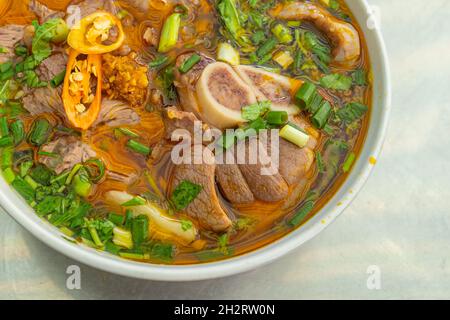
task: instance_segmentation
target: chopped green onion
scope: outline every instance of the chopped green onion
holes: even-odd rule
[[[35,190],[40,186],[31,176],[27,175],[24,179],[33,190]]]
[[[93,183],[97,183],[101,181],[105,174],[105,165],[103,161],[99,159],[95,158],[94,158],[87,160],[84,164],[84,168],[85,168],[89,176],[89,178]]]
[[[70,173],[70,171],[65,171],[63,172],[57,176],[51,179],[50,182],[52,184],[56,182],[60,184],[66,183],[65,182],[67,178]]]
[[[141,206],[146,204],[146,200],[143,198],[139,196],[137,196],[132,199],[122,204],[121,205],[121,206],[126,207]]]
[[[130,231],[117,227],[116,226],[113,230],[113,243],[116,245],[129,249],[133,248],[133,246],[132,235]]]
[[[151,148],[140,143],[132,139],[130,139],[126,144],[128,148],[136,152],[146,156],[150,155],[150,154],[152,150]]]
[[[74,177],[83,166],[84,165],[78,164],[76,164],[72,169],[67,177],[65,184],[67,185],[71,184],[72,181]]]
[[[302,110],[307,108],[317,92],[317,88],[316,87],[313,83],[309,82],[305,82],[299,89],[296,94],[295,97],[297,102]]]
[[[154,60],[149,63],[149,67],[152,68],[156,68],[161,66],[167,63],[169,59],[167,56],[161,55],[157,57]]]
[[[266,115],[265,117],[267,122],[268,123],[272,125],[281,125],[285,124],[288,120],[288,115],[286,111],[269,111]]]
[[[225,62],[230,64],[231,65],[239,65],[240,63],[240,55],[238,50],[236,50],[233,46],[228,43],[221,43],[218,45],[217,52],[217,60]]]
[[[139,246],[141,244],[148,238],[148,228],[149,224],[148,217],[144,215],[141,215],[133,219],[131,227],[132,237],[134,244]]]
[[[9,168],[7,167],[12,167],[13,163],[13,160],[14,148],[10,147],[6,147],[8,148],[4,148],[1,155],[1,168],[4,169]]]
[[[181,22],[181,13],[172,13],[166,20],[163,26],[161,33],[158,51],[163,53],[167,52],[175,46],[178,40],[179,30]]]
[[[319,129],[323,129],[328,122],[329,119],[331,115],[332,109],[330,103],[327,101],[323,101],[319,109],[313,116],[311,120],[314,126]]]
[[[21,163],[20,162],[19,173],[22,178],[23,178],[27,175],[29,171],[33,166],[34,164],[32,160],[28,161],[25,161]]]
[[[108,220],[115,224],[117,226],[121,226],[123,225],[125,221],[125,217],[122,215],[117,214],[113,213],[110,213],[108,216]]]
[[[293,62],[294,64],[294,60],[288,51],[279,51],[271,58],[280,65],[283,69],[287,69]]]
[[[296,145],[301,148],[305,147],[307,144],[309,140],[309,135],[308,135],[301,131],[288,124],[283,127],[280,131],[279,135],[286,140]]]
[[[307,216],[314,208],[315,203],[313,202],[315,201],[307,201],[297,212],[291,220],[289,220],[288,224],[294,227],[299,225]]]
[[[63,71],[55,76],[54,78],[50,80],[50,85],[54,88],[58,87],[59,85],[63,83],[66,74],[66,70]]]
[[[13,122],[10,126],[11,131],[13,136],[15,145],[19,145],[25,138],[25,131],[23,122],[20,120],[16,120],[18,121]]]
[[[0,148],[2,148],[13,145],[13,137],[9,136],[4,137],[0,138]]]
[[[301,25],[301,21],[295,20],[291,21],[288,21],[287,24],[288,27],[300,27]]]
[[[47,142],[50,136],[52,129],[51,125],[50,125],[49,121],[43,118],[38,118],[40,119],[35,120],[29,133],[28,138],[29,143],[35,146],[40,146]]]
[[[367,75],[366,71],[362,69],[357,69],[352,75],[353,80],[355,84],[359,86],[363,86],[367,85]]]
[[[89,196],[91,192],[93,187],[90,181],[89,182],[89,178],[88,174],[84,168],[80,169],[78,173],[74,176],[72,185],[74,189],[75,193],[82,197],[87,197]]]
[[[88,229],[89,233],[91,236],[94,243],[97,247],[103,247],[103,242],[101,241],[97,231],[96,228],[90,225],[88,225]]]
[[[106,251],[112,254],[117,255],[118,255],[121,249],[120,247],[115,245],[113,242],[109,241],[105,243],[105,251]]]
[[[9,134],[9,130],[8,121],[6,117],[0,117],[0,136],[3,137],[8,136]]]
[[[311,100],[307,109],[310,113],[314,115],[319,109],[321,106],[323,102],[323,98],[320,94],[316,93],[314,97]]]
[[[345,173],[349,172],[356,158],[356,157],[355,153],[351,152],[345,161],[342,168],[344,173]]]
[[[8,184],[10,184],[15,180],[16,176],[14,172],[11,168],[7,168],[3,170],[3,176],[5,180]]]
[[[125,219],[124,224],[125,228],[130,229],[131,229],[131,224],[133,220],[133,212],[129,209],[127,209],[125,213]]]
[[[193,53],[189,58],[185,60],[179,68],[179,71],[182,73],[186,73],[192,69],[195,65],[201,61],[201,57],[197,54]]]
[[[302,66],[304,58],[303,60],[303,53],[299,50],[298,50],[295,56],[294,60],[294,64],[293,66],[295,70],[300,70]]]
[[[148,254],[144,254],[128,252],[119,252],[119,256],[126,259],[136,260],[141,261],[145,261],[150,259],[150,255]]]
[[[257,57],[262,58],[271,53],[275,48],[278,42],[277,41],[275,37],[271,37],[273,38],[270,38],[259,47],[256,52]]]
[[[287,44],[293,41],[293,37],[291,33],[290,29],[282,24],[277,24],[277,25],[273,27],[271,31],[275,35],[279,42],[283,44]]]

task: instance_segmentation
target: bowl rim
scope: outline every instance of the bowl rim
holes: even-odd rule
[[[322,231],[343,212],[346,207],[354,200],[373,170],[373,165],[364,165],[359,173],[355,166],[349,176],[333,198],[338,198],[339,205],[333,207],[326,215],[326,223],[324,223],[324,216],[318,214],[303,225],[290,233],[263,247],[247,253],[221,261],[186,265],[161,265],[136,262],[123,259],[83,246],[69,242],[47,222],[39,218],[29,206],[25,203],[19,197],[4,180],[0,178],[0,206],[16,221],[45,244],[68,257],[97,269],[123,276],[140,279],[160,281],[196,281],[224,277],[245,272],[267,264],[290,252],[311,239]],[[380,99],[379,105],[382,109],[379,127],[374,133],[374,141],[369,153],[374,157],[378,157],[381,151],[387,129],[390,110],[391,95],[390,70],[386,49],[380,29],[376,28],[370,31],[374,33],[373,44],[377,47],[381,68],[376,72],[380,74],[383,95]],[[366,0],[360,0],[361,9],[366,11],[354,15],[363,17],[367,19],[371,8]],[[352,190],[349,194],[340,192],[342,189]],[[327,207],[330,200],[322,211]]]

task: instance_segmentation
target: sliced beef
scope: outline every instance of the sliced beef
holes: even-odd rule
[[[29,7],[30,11],[34,13],[38,18],[39,19],[39,23],[41,24],[50,19],[55,18],[63,18],[65,15],[65,13],[60,11],[56,11],[49,8],[38,1],[36,0],[30,0],[29,3]]]
[[[254,202],[255,198],[240,169],[237,164],[221,164],[217,166],[216,173],[216,178],[218,183],[221,188],[222,193],[231,203],[236,204],[246,204]]]
[[[107,125],[113,127],[124,125],[134,125],[140,123],[140,117],[129,105],[124,102],[116,100],[103,99],[101,109],[97,119],[94,124],[94,126],[103,125]]]
[[[77,138],[73,136],[64,136],[53,141],[43,146],[41,150],[45,152],[54,153],[60,156],[56,157],[40,156],[39,161],[55,171],[58,174],[70,169],[75,165],[96,156],[95,151],[88,145],[82,142]]]
[[[149,9],[150,0],[122,0],[124,1],[120,1],[126,6],[124,7],[129,7],[141,13],[146,13]]]
[[[280,165],[279,170],[281,175],[289,185],[294,185],[299,182],[302,177],[305,177],[307,173],[310,169],[314,161],[315,156],[314,151],[307,147],[301,148],[283,139],[280,139]]]
[[[61,116],[65,118],[65,113],[62,99],[59,90],[51,87],[45,87],[41,88],[34,89],[27,94],[23,99],[23,105],[26,110],[33,116],[39,115],[45,113],[56,113]]]
[[[62,85],[57,88],[53,88],[50,86],[46,86],[48,87],[36,88],[28,91],[23,99],[24,108],[30,112],[33,116],[45,113],[57,113],[60,117],[65,117],[65,113],[62,98],[61,99],[62,91]],[[67,56],[62,53],[57,53],[44,60],[40,65],[36,71],[40,79],[44,81],[49,81],[64,70],[65,70],[67,62]]]
[[[197,161],[204,164],[186,164],[176,165],[173,170],[170,190],[173,191],[183,180],[187,180],[198,185],[202,186],[202,190],[195,200],[191,202],[184,212],[197,221],[204,229],[216,232],[222,232],[231,227],[232,223],[230,219],[222,208],[216,190],[214,177],[216,166],[214,163],[214,156],[209,149],[203,147],[203,159],[198,159],[192,163]],[[194,151],[192,151],[192,160],[195,156]]]
[[[17,25],[8,25],[0,27],[0,46],[6,53],[0,53],[0,63],[6,62],[12,59],[15,55],[14,50],[17,44],[23,39],[25,26]]]
[[[267,202],[276,202],[282,200],[288,200],[300,194],[310,178],[315,157],[315,151],[318,145],[319,133],[304,119],[299,116],[291,117],[291,121],[310,135],[309,141],[306,147],[301,148],[281,138],[279,140],[279,162],[278,173],[270,175],[262,175],[260,170],[268,165],[262,165],[258,159],[258,164],[223,164],[217,166],[216,175],[222,193],[232,204],[243,204],[253,202],[252,198]],[[263,152],[262,156],[269,155],[272,153],[269,134],[269,140],[266,146],[259,149],[258,152]],[[245,145],[244,154],[246,163],[249,163],[250,152],[257,153],[249,150],[249,142],[247,141]],[[239,148],[236,148],[235,155],[239,154]],[[255,136],[250,139],[257,139]]]
[[[62,53],[57,53],[44,60],[37,69],[37,73],[40,79],[44,81],[49,81],[62,72],[66,69],[67,63],[67,56]]]
[[[245,144],[245,154],[246,164],[238,164],[240,171],[241,169],[242,174],[253,193],[253,194],[257,199],[268,202],[276,202],[285,198],[289,192],[289,187],[283,178],[278,172],[270,175],[263,175],[262,172],[263,168],[267,168],[267,164],[262,164],[260,160],[262,157],[267,158],[270,153],[270,149],[264,147],[262,143],[258,140],[258,156],[251,154],[257,150],[251,149],[252,141],[258,138],[253,137],[248,140],[240,142],[240,144]],[[252,156],[256,156],[256,164],[247,164],[251,163],[250,158]]]
[[[194,131],[195,122],[200,120],[191,112],[181,111],[175,107],[168,107],[163,114],[164,118],[166,135],[166,139],[170,140],[174,131],[178,129],[182,129],[187,130],[193,137]]]
[[[137,174],[130,174],[128,175],[117,172],[112,171],[108,170],[107,175],[109,179],[124,183],[126,185],[130,185],[138,179],[138,178]]]

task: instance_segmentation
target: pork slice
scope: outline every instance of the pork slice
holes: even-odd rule
[[[36,70],[38,75],[41,80],[45,81],[49,81],[62,72],[66,69],[67,61],[67,56],[62,53],[58,53],[52,55],[43,61]]]
[[[204,229],[216,232],[223,232],[230,228],[232,224],[230,219],[222,208],[217,193],[215,185],[215,171],[216,167],[213,153],[208,149],[203,147],[203,161],[198,161],[203,164],[186,164],[176,165],[173,170],[171,186],[170,190],[174,190],[182,181],[186,180],[201,186],[202,190],[199,194],[188,206],[184,212],[197,221]],[[192,160],[196,156],[192,150]]]
[[[97,119],[93,126],[106,125],[113,127],[124,125],[134,125],[140,123],[140,117],[129,105],[124,102],[116,100],[103,99],[101,109]]]
[[[29,7],[30,11],[34,13],[38,18],[39,19],[39,23],[41,24],[50,19],[55,18],[63,18],[65,15],[65,13],[61,11],[58,11],[50,9],[47,6],[36,0],[30,0],[29,3]]]
[[[52,153],[59,155],[58,157],[40,156],[39,162],[54,170],[58,174],[70,169],[76,164],[84,162],[89,159],[96,156],[95,151],[88,145],[79,140],[77,137],[71,136],[63,136],[45,145],[41,149],[42,151]]]
[[[15,57],[14,49],[17,44],[23,39],[25,26],[19,25],[8,25],[0,27],[0,46],[5,52],[0,54],[0,64],[8,61]]]
[[[200,112],[200,108],[195,95],[196,85],[204,69],[210,64],[215,62],[215,60],[201,53],[197,53],[201,58],[200,62],[195,65],[191,70],[184,74],[179,71],[179,67],[183,64],[183,62],[190,58],[194,53],[193,52],[189,53],[186,53],[179,56],[176,61],[175,74],[175,84],[180,100],[182,106],[184,110],[192,112],[198,116]]]

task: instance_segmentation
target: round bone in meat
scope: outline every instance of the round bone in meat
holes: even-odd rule
[[[206,67],[197,83],[196,88],[197,96],[203,119],[215,127],[222,129],[233,127],[246,121],[241,117],[241,108],[258,102],[256,96],[252,89],[238,76],[231,66],[225,63],[219,62],[215,62]]]

